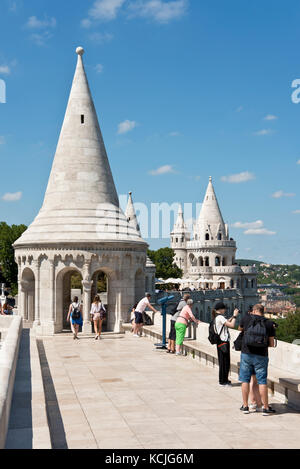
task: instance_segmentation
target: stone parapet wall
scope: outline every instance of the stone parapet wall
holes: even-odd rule
[[[0,449],[4,448],[8,428],[10,411],[14,385],[16,368],[22,329],[22,318],[18,316],[13,316],[9,317],[0,317],[0,329],[6,329],[7,331],[6,336],[0,351]]]

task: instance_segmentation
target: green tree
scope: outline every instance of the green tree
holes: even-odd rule
[[[167,248],[162,248],[156,251],[148,250],[148,255],[152,261],[156,266],[156,273],[157,277],[165,279],[170,278],[182,278],[183,272],[182,270],[178,268],[174,261],[175,253],[173,249],[166,247]]]
[[[280,340],[291,343],[296,339],[300,339],[300,310],[294,314],[289,314],[286,319],[279,319],[275,321],[277,323],[278,327],[276,331],[276,337]]]
[[[14,225],[10,226],[4,222],[0,222],[0,260],[1,274],[4,282],[14,290],[16,289],[18,276],[18,267],[14,259],[14,251],[13,244],[22,234],[27,228],[25,225]]]

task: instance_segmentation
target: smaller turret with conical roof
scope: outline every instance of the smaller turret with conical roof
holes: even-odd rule
[[[186,267],[186,262],[187,258],[186,251],[187,243],[190,239],[190,234],[184,221],[183,209],[181,204],[179,204],[178,213],[177,219],[172,232],[171,233],[171,246],[175,253],[175,262],[183,271]]]

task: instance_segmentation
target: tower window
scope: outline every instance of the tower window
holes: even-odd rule
[[[209,241],[210,239],[210,237],[208,233],[206,233],[205,237],[206,241]]]
[[[85,120],[85,116],[83,115],[81,115],[81,124],[84,124]]]

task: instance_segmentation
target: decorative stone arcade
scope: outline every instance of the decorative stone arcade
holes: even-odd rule
[[[39,333],[47,335],[61,332],[65,324],[70,298],[70,280],[73,273],[79,273],[82,278],[84,322],[83,332],[91,332],[90,313],[91,297],[97,287],[97,273],[101,271],[107,276],[108,292],[108,319],[107,330],[120,331],[121,323],[128,320],[132,305],[145,294],[145,280],[147,244],[141,237],[138,227],[121,210],[102,136],[82,60],[83,48],[77,48],[78,61],[64,121],[57,148],[42,208],[34,221],[15,244],[15,256],[19,271],[19,305],[20,313]]]

